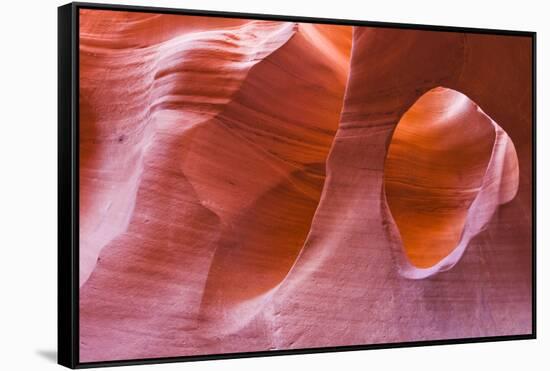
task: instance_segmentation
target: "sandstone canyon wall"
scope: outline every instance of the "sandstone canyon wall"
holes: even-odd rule
[[[531,39],[519,37],[124,12],[80,10],[80,362],[445,339],[531,333],[531,316],[531,189]]]

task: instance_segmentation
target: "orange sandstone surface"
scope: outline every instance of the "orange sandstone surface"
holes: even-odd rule
[[[531,40],[523,37],[500,36],[111,11],[80,10],[80,362],[127,359],[522,334],[531,333],[531,170]]]

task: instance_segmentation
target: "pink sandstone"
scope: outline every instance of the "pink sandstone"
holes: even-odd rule
[[[159,357],[519,334],[531,332],[531,132],[530,40],[500,36],[117,12],[102,13],[82,10],[80,48],[80,361]],[[444,200],[433,219],[420,219],[436,196]],[[406,185],[422,184],[413,203],[407,200]],[[429,184],[452,190],[434,196]],[[434,156],[434,148],[454,156]]]

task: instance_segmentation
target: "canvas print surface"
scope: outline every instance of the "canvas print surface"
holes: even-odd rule
[[[356,26],[349,26],[105,10],[81,9],[79,23],[79,196],[80,213],[79,266],[80,281],[79,308],[80,362],[86,362],[373,344],[525,334],[532,333],[532,41],[529,37]]]

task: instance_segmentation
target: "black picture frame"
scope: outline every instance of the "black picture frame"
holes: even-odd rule
[[[69,368],[86,368],[104,366],[114,366],[253,357],[376,349],[488,342],[515,340],[536,339],[536,154],[536,32],[440,26],[307,17],[165,8],[141,6],[117,5],[75,2],[58,7],[58,363]],[[284,21],[356,26],[370,26],[384,28],[421,30],[530,37],[532,44],[532,155],[532,293],[532,333],[523,335],[497,336],[473,338],[418,341],[396,343],[344,346],[219,354],[105,361],[80,363],[79,358],[79,222],[79,106],[78,102],[79,82],[79,9],[115,10],[153,13]]]

